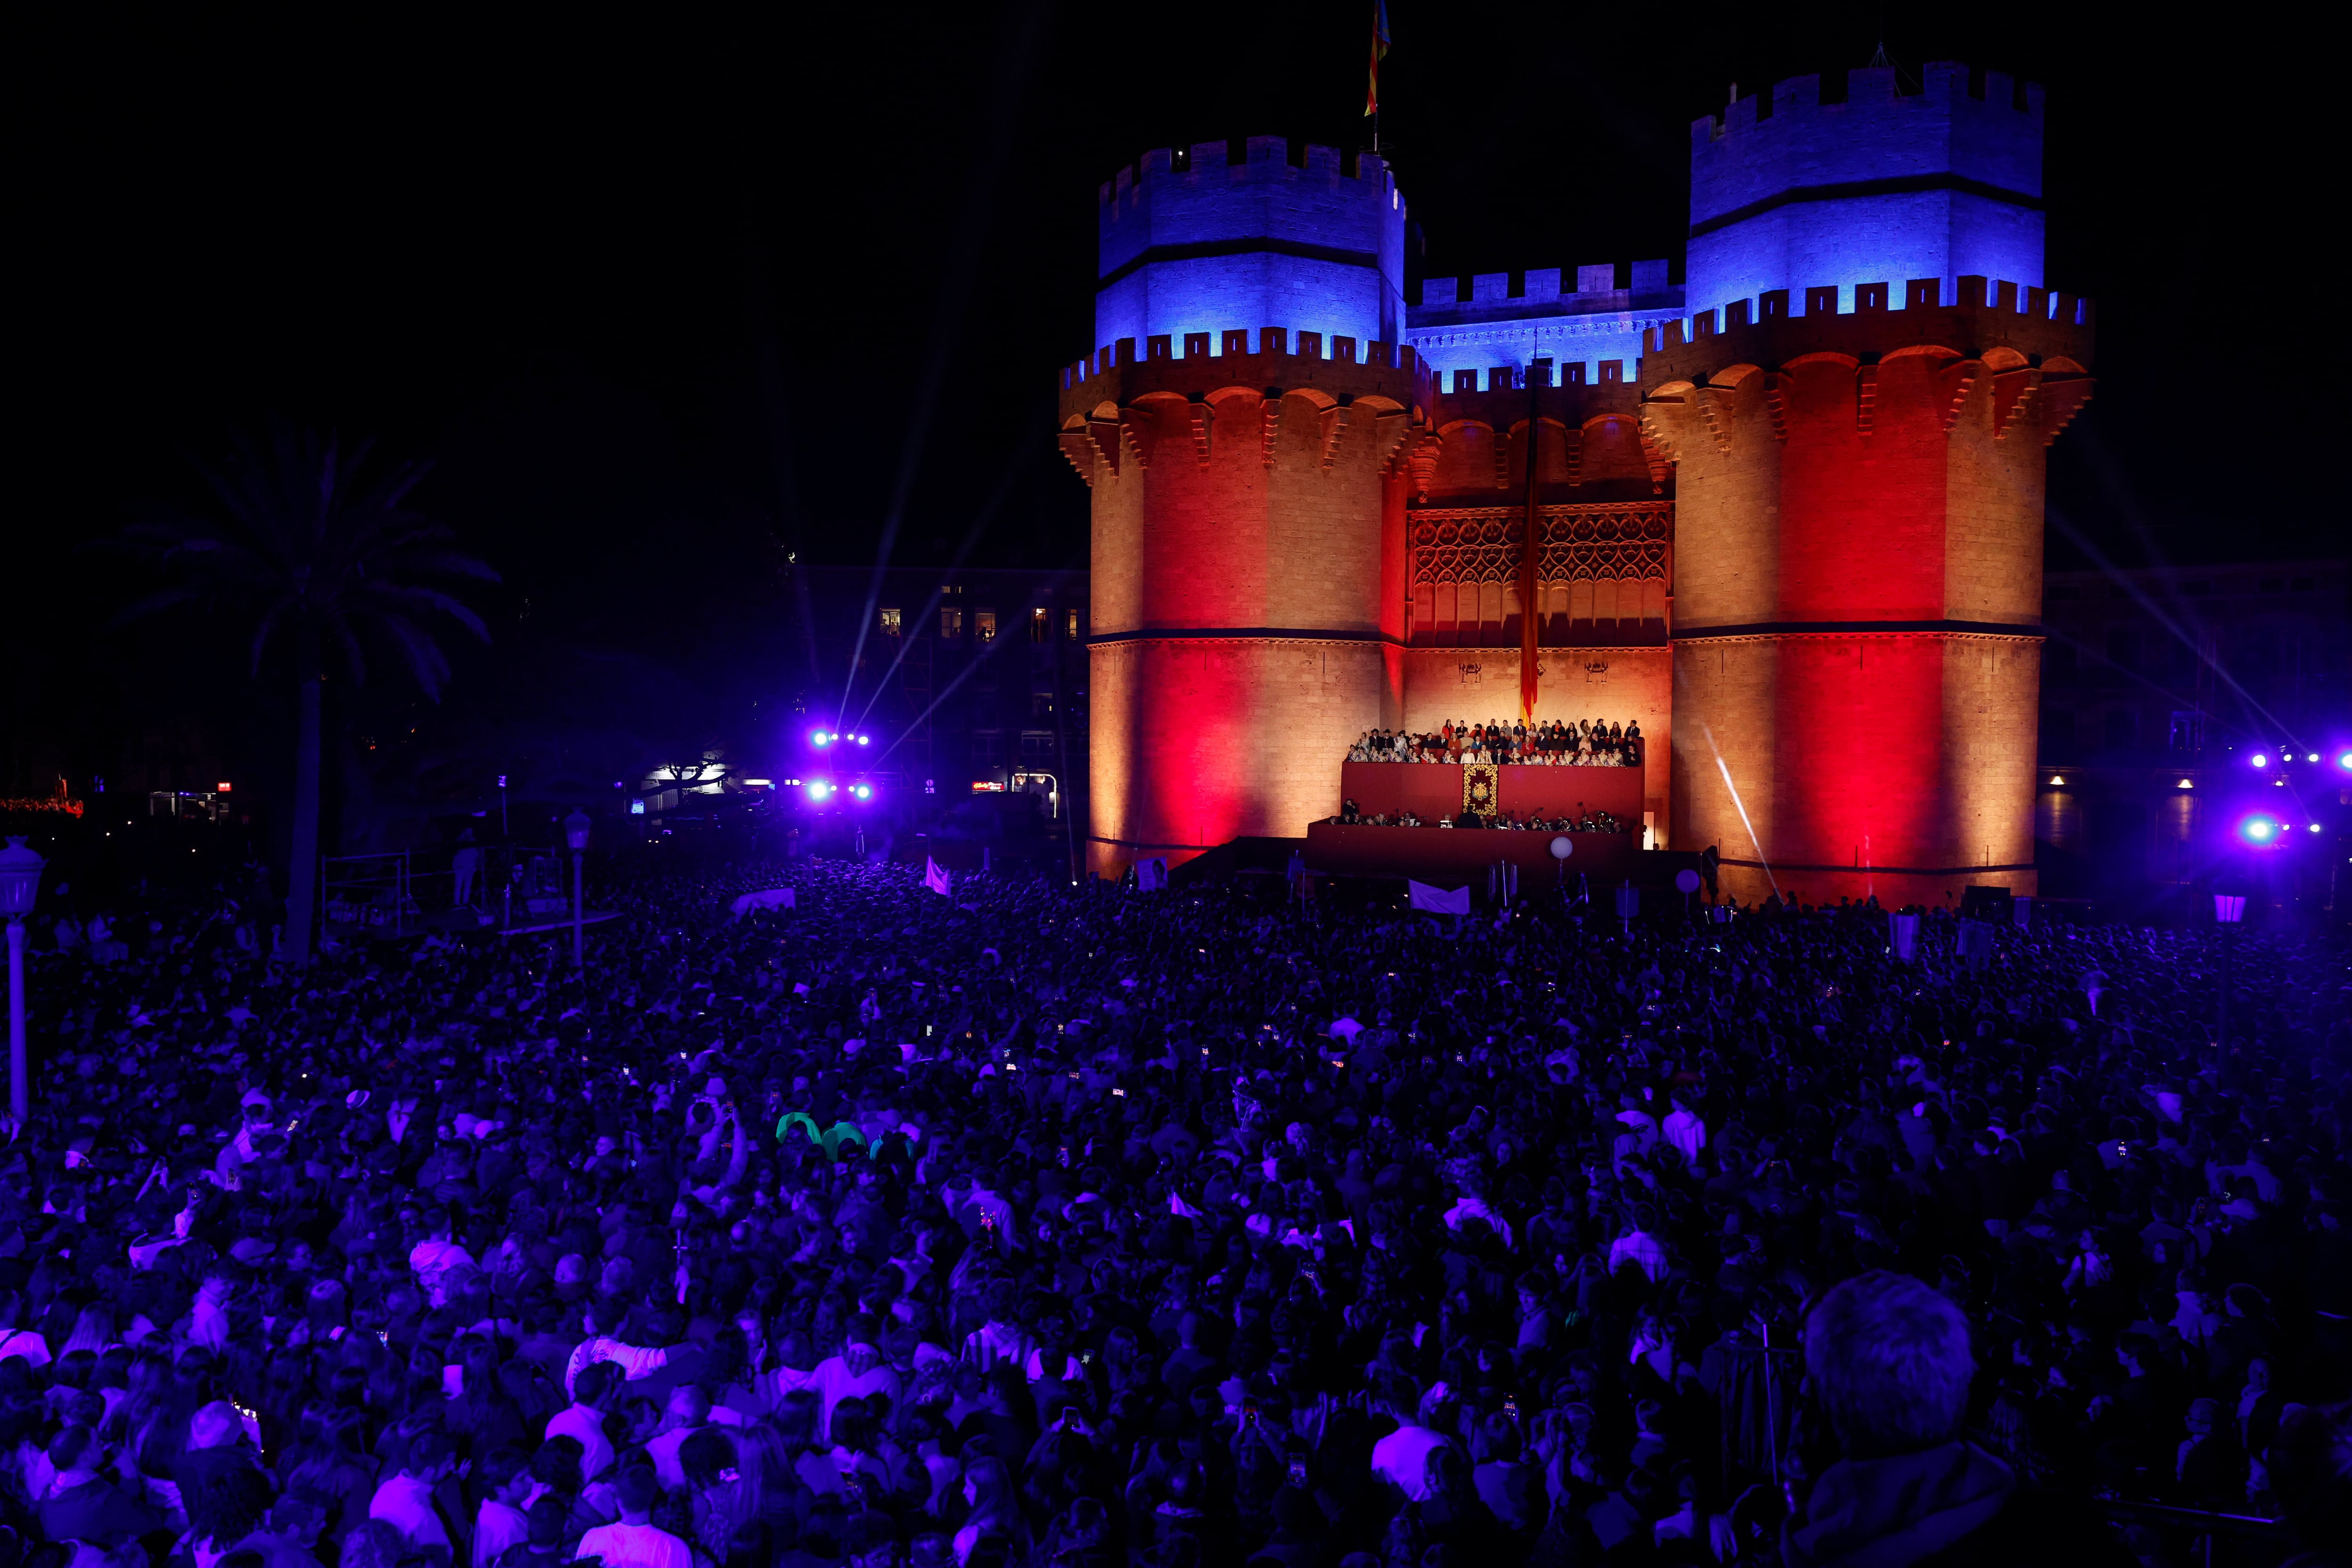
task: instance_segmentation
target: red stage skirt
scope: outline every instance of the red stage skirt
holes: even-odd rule
[[[1497,805],[1501,812],[1517,816],[1578,817],[1589,812],[1607,811],[1632,829],[1636,846],[1643,823],[1645,770],[1641,767],[1557,767],[1511,764],[1497,768]],[[1429,822],[1457,816],[1462,811],[1465,767],[1458,763],[1343,763],[1341,795],[1356,802],[1362,816],[1389,815],[1410,809]]]
[[[1597,886],[1632,876],[1640,850],[1639,830],[1623,834],[1569,834],[1573,852],[1560,870],[1549,852],[1552,832],[1360,826],[1318,822],[1309,826],[1305,858],[1310,870],[1352,876],[1404,876],[1449,889],[1478,881],[1492,864],[1506,859],[1520,867],[1523,890],[1531,892],[1563,875],[1570,880],[1582,872]],[[1440,770],[1395,764],[1396,772]],[[1532,772],[1601,771],[1528,769]],[[1622,770],[1639,779],[1639,770]]]

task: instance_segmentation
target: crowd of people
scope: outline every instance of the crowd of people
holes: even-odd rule
[[[1549,721],[1530,728],[1523,722],[1491,721],[1475,726],[1455,720],[1427,734],[1375,728],[1367,731],[1349,749],[1349,762],[1607,766],[1640,766],[1643,751],[1639,723],[1585,720],[1570,722]]]
[[[1279,905],[1243,879],[1148,893],[975,875],[941,895],[906,868],[805,860],[610,889],[582,972],[537,939],[470,934],[331,950],[304,972],[265,963],[224,900],[154,900],[113,921],[121,952],[35,943],[33,1111],[0,1152],[0,1561],[8,1568],[1427,1568],[1512,1563],[2159,1563],[2182,1542],[2096,1507],[2102,1496],[2286,1518],[2281,1535],[2339,1551],[2346,1541],[2352,1306],[2344,1140],[2352,1106],[2352,1014],[2340,942],[2250,929],[2235,949],[2231,1037],[2215,1035],[2218,949],[2204,931],[2004,927],[1989,960],[1958,963],[1955,921],[1935,914],[1903,963],[1877,910],[1780,906],[1731,921],[1627,926],[1559,896],[1448,922],[1360,890]],[[788,884],[797,906],[730,916],[735,894]]]
[[[1433,824],[1411,808],[1366,814],[1354,799],[1343,799],[1341,811],[1328,820],[1339,826],[1464,827],[1557,833],[1595,833],[1620,834],[1631,831],[1630,826],[1611,812],[1586,809],[1574,816],[1547,816],[1541,813],[1518,813],[1505,809],[1484,815],[1467,808],[1454,816],[1441,816]]]

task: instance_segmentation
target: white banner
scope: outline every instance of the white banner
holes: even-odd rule
[[[1897,960],[1906,963],[1914,961],[1920,918],[1915,914],[1890,913],[1889,920],[1891,943]]]

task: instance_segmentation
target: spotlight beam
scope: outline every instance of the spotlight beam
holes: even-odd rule
[[[1753,828],[1752,822],[1725,760],[1713,738],[1710,726],[1702,719],[1700,728],[1732,800],[1747,831],[1759,864],[1764,868],[1775,896],[1779,895],[1777,880],[1769,864],[1769,858]]]
[[[2249,692],[2225,669],[2217,658],[2208,658],[2197,639],[2137,584],[2128,580],[2104,552],[2068,521],[2063,510],[2053,502],[2046,505],[2046,516],[2116,584],[2122,587],[2172,637],[2185,647],[2234,692],[2247,707],[2274,726],[2273,732],[2293,736],[2294,732]],[[2297,750],[2309,749],[2298,743]]]
[[[1024,96],[1046,7],[1033,3],[1009,36],[994,78],[988,150],[968,185],[939,300],[930,353],[908,417],[898,470],[877,546],[865,605],[845,681],[841,710],[847,711],[864,645],[873,622],[882,584],[922,458],[953,350],[960,341],[978,269],[967,259],[980,253],[996,207],[996,192],[1014,141],[1016,111]]]
[[[944,572],[953,573],[964,564],[990,523],[1002,508],[1022,470],[1047,448],[1047,444],[1024,441],[1017,444],[989,498],[976,514]],[[872,689],[851,730],[862,728],[893,677],[904,662],[911,644],[911,636],[902,636],[891,662]],[[945,584],[936,584],[914,624],[919,627],[929,625],[941,602]],[[875,610],[870,603],[866,614],[870,621]]]

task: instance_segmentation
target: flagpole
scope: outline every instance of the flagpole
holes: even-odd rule
[[[1522,558],[1519,577],[1522,616],[1521,635],[1521,702],[1524,724],[1532,726],[1538,689],[1538,622],[1539,567],[1542,544],[1539,509],[1539,401],[1532,349],[1527,372],[1528,391]]]

